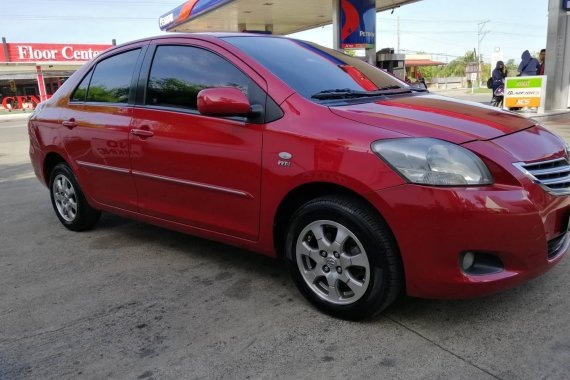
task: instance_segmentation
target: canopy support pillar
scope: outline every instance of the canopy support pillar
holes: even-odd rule
[[[546,109],[551,110],[570,108],[570,95],[569,91],[570,83],[570,15],[565,12],[562,8],[560,0],[549,0],[548,29],[547,38],[545,76],[547,75]]]
[[[340,12],[340,0],[331,0],[332,4],[332,18],[333,40],[333,49],[340,51],[343,51],[340,47],[340,31],[341,27]]]

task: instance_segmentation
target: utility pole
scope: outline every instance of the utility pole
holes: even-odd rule
[[[399,55],[400,51],[400,18],[401,17],[397,16],[397,52]]]
[[[481,61],[481,44],[486,35],[491,31],[485,30],[484,31],[486,24],[490,22],[490,20],[486,20],[481,22],[477,24],[478,26],[478,46],[477,55],[476,57],[478,61],[478,74],[479,88],[481,84],[481,76],[482,72]]]

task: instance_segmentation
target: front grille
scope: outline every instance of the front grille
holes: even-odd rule
[[[515,166],[531,179],[549,192],[556,195],[566,195],[570,194],[570,164],[566,158],[558,158],[558,159],[529,163],[516,163]]]
[[[568,232],[565,233],[555,238],[548,241],[548,259],[551,259],[555,258],[558,254],[562,253],[562,250],[566,242]]]

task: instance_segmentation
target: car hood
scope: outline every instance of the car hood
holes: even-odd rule
[[[533,121],[492,107],[470,102],[466,102],[440,96],[427,94],[423,95],[405,96],[376,102],[361,104],[330,107],[331,111],[337,115],[347,119],[386,129],[415,137],[429,137],[436,138],[459,144],[477,140],[488,140],[529,128],[537,124]]]

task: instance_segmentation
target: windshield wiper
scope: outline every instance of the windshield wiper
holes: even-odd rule
[[[342,98],[355,97],[366,96],[367,92],[363,91],[359,91],[346,88],[347,89],[330,89],[321,91],[312,95],[311,98],[318,99],[329,99]]]
[[[389,86],[383,87],[373,91],[361,91],[349,89],[332,89],[321,91],[312,95],[311,98],[320,100],[331,99],[353,98],[364,97],[373,97],[385,95],[389,90],[393,90],[400,89],[405,91],[403,92],[409,92],[409,89],[403,88],[394,84],[393,86]]]

